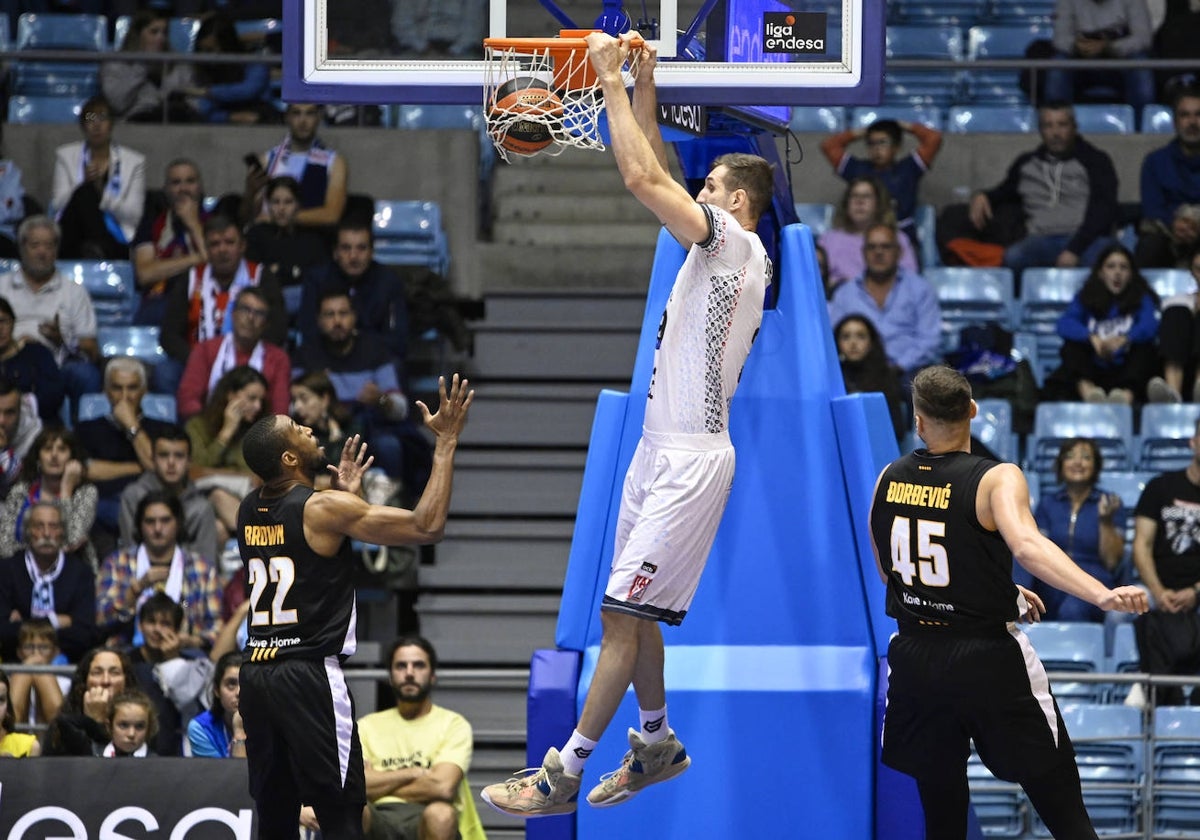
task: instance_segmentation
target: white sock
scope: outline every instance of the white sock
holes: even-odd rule
[[[578,776],[582,774],[585,763],[597,745],[596,741],[587,738],[575,730],[560,753],[566,773],[573,776]]]
[[[662,709],[650,711],[639,709],[639,713],[641,728],[640,736],[644,743],[652,744],[666,739],[670,732],[667,722],[667,710],[665,705]]]

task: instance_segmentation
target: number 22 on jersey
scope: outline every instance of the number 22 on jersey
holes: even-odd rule
[[[949,563],[945,546],[936,540],[945,539],[945,522],[916,519],[916,548],[917,562],[913,562],[912,520],[908,517],[896,516],[893,521],[890,537],[891,570],[899,574],[906,586],[911,586],[917,577],[923,585],[931,587],[944,587],[949,585]]]
[[[294,562],[290,557],[276,556],[269,558],[266,564],[261,558],[252,558],[248,560],[248,581],[251,587],[249,599],[251,604],[250,626],[276,626],[298,623],[296,609],[286,609],[284,605],[288,594],[295,581],[295,569]],[[269,582],[276,583],[276,588],[269,610],[259,610],[259,603]]]

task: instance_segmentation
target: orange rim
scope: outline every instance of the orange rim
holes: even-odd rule
[[[486,38],[483,42],[484,46],[491,49],[531,55],[544,52],[550,56],[554,67],[553,85],[558,91],[581,91],[594,87],[598,80],[589,60],[577,60],[578,54],[587,50],[586,36],[597,30],[560,30],[559,37],[520,37]],[[635,36],[631,42],[632,47],[640,48],[645,44],[640,36]]]

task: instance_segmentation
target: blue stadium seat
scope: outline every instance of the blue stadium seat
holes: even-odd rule
[[[957,26],[902,25],[886,27],[885,56],[889,58],[918,58],[963,60],[965,48],[962,28]]]
[[[865,128],[877,120],[888,119],[918,123],[942,131],[945,125],[945,116],[942,108],[919,106],[892,106],[880,105],[854,108],[850,115],[848,125],[853,128]]]
[[[486,132],[486,124],[481,106],[447,105],[435,105],[431,104],[413,105],[399,105],[396,115],[396,126],[402,129],[470,129],[479,133],[480,151],[480,172],[482,180],[487,181],[490,177],[495,164],[496,154],[494,146]]]
[[[1078,130],[1083,134],[1135,134],[1135,117],[1133,107],[1125,104],[1077,104],[1074,108]]]
[[[991,105],[957,105],[950,108],[947,119],[947,129],[949,133],[961,134],[974,133],[1026,133],[1036,132],[1037,128],[1036,110],[1031,106],[1016,104],[995,104]]]
[[[947,23],[970,24],[986,17],[988,4],[987,0],[896,0],[888,4],[894,15],[893,21],[906,24],[921,23],[934,23],[943,24]]]
[[[172,52],[183,53],[189,53],[194,51],[195,39],[201,24],[201,18],[181,17],[183,18],[171,18],[168,23],[168,33],[169,47]],[[128,32],[132,17],[126,14],[118,17],[114,23],[113,42],[113,50],[121,50]]]
[[[941,265],[941,258],[937,247],[936,232],[936,208],[929,204],[918,204],[914,215],[920,246],[919,261],[924,270]]]
[[[841,132],[845,127],[846,123],[845,110],[842,106],[798,106],[792,108],[789,126],[792,131],[798,133],[816,133],[829,134]]]
[[[834,208],[833,204],[817,203],[805,203],[801,202],[795,204],[795,210],[799,221],[805,224],[811,229],[814,240],[818,239],[822,233],[826,231],[832,223]]]
[[[1107,664],[1103,624],[1088,622],[1044,622],[1022,628],[1030,640],[1046,670],[1052,672],[1101,673]],[[1052,683],[1053,692],[1060,702],[1099,702],[1103,700],[1106,688],[1103,683],[1067,682],[1059,680]]]
[[[78,122],[83,100],[73,96],[43,96],[17,95],[10,97],[8,105],[8,122],[16,124],[55,123],[74,123]]]
[[[1144,106],[1142,116],[1142,133],[1174,134],[1173,114],[1169,106],[1151,103]]]
[[[375,212],[373,220],[376,258],[384,264],[426,265],[438,273],[445,274],[449,261],[449,251],[445,233],[442,227],[440,206],[435,202],[378,200],[375,204]]]
[[[137,358],[152,365],[164,359],[165,355],[159,343],[159,326],[110,326],[97,328],[97,338],[102,358],[125,356]]]
[[[1032,369],[1034,376],[1039,388],[1042,386],[1045,372],[1041,363],[1038,342],[1038,335],[1024,330],[1019,330],[1014,333],[1013,344],[1013,355],[1015,359],[1027,361]]]
[[[1193,458],[1189,443],[1195,432],[1197,422],[1200,418],[1200,404],[1190,403],[1175,404],[1147,404],[1142,408],[1137,469],[1159,472],[1184,468]]]
[[[1010,462],[1017,462],[1017,438],[1012,428],[1012,406],[1006,399],[984,398],[976,400],[978,411],[971,423],[972,435],[985,445],[1002,460]]]
[[[144,415],[153,419],[171,423],[177,422],[176,402],[174,395],[149,393],[143,396],[142,409]],[[104,393],[81,394],[78,416],[79,422],[106,416],[110,413],[110,404]]]
[[[1169,298],[1179,295],[1191,294],[1197,291],[1197,282],[1188,269],[1143,269],[1142,274],[1164,303]]]
[[[1200,830],[1200,706],[1160,706],[1155,711],[1154,720],[1155,745],[1152,759],[1155,788],[1154,807],[1156,836],[1195,836]]]
[[[988,15],[989,20],[998,23],[1050,23],[1053,19],[1056,4],[1055,0],[990,0]]]
[[[956,347],[960,330],[965,326],[995,322],[1011,329],[1014,306],[1013,281],[1012,271],[1004,268],[932,267],[923,273],[937,293],[941,309],[944,350],[951,350]]]
[[[127,261],[84,261],[59,261],[58,269],[88,291],[94,307],[98,326],[128,326],[136,308],[138,297],[132,264]]]
[[[19,17],[16,50],[53,49],[98,52],[107,50],[107,21],[103,15],[47,14],[24,13]],[[14,93],[24,95],[50,95],[73,96],[83,100],[97,92],[99,68],[95,62],[18,62],[13,66],[12,89]]]
[[[1082,286],[1089,272],[1088,268],[1028,268],[1023,273],[1018,308],[1020,329],[1036,336],[1038,351],[1038,363],[1037,370],[1039,382],[1060,363],[1059,350],[1063,342],[1057,331],[1057,321]]]
[[[1133,622],[1124,622],[1114,626],[1112,634],[1112,649],[1109,655],[1108,672],[1117,674],[1136,673],[1140,671],[1140,656],[1136,641]],[[1117,683],[1111,686],[1108,700],[1112,703],[1122,703],[1128,695],[1131,684]],[[1109,486],[1106,479],[1104,486]]]
[[[967,765],[967,776],[970,789],[970,800],[982,832],[986,838],[1021,838],[1025,832],[1025,816],[1022,791],[1017,784],[1004,782],[996,778],[972,749]]]
[[[1041,24],[1020,25],[984,25],[971,27],[967,34],[967,94],[971,102],[988,103],[1027,103],[1027,98],[1019,86],[1019,73],[1015,70],[969,70],[969,63],[978,59],[1022,58],[1029,44],[1036,39],[1052,37],[1051,27]]]
[[[1132,468],[1132,455],[1135,439],[1133,433],[1133,414],[1131,406],[1104,403],[1060,402],[1041,402],[1035,409],[1034,428],[1027,445],[1028,469],[1042,476],[1052,475],[1054,459],[1062,442],[1068,438],[1087,437],[1095,439],[1102,453],[1106,468],[1114,470],[1128,470]]]
[[[8,50],[12,48],[12,40],[9,22],[9,17],[6,15],[0,15],[0,47],[4,50]]]
[[[1121,498],[1123,505],[1124,521],[1116,523],[1125,537],[1125,545],[1121,562],[1125,564],[1124,568],[1118,569],[1119,574],[1129,567],[1132,555],[1132,544],[1135,527],[1134,511],[1147,482],[1158,473],[1153,472],[1116,470],[1112,471],[1105,469],[1100,477],[1098,484],[1105,491],[1115,493]],[[1110,699],[1114,692],[1128,691],[1128,686],[1115,686],[1110,692]],[[1106,624],[1106,629],[1109,633],[1110,648],[1112,641],[1112,625]],[[1125,695],[1120,693],[1122,700]]]
[[[261,41],[271,36],[282,33],[283,20],[273,18],[265,18],[263,19],[239,20],[234,22],[235,28],[239,37],[244,41]]]

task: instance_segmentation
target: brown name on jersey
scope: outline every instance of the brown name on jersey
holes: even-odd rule
[[[923,485],[906,482],[890,481],[887,490],[886,501],[901,504],[942,509],[947,509],[950,503],[951,495],[951,487],[949,483],[940,487]]]
[[[272,546],[281,545],[285,543],[284,528],[282,524],[264,526],[256,525],[248,525],[244,527],[244,535],[243,540],[246,546]]]

